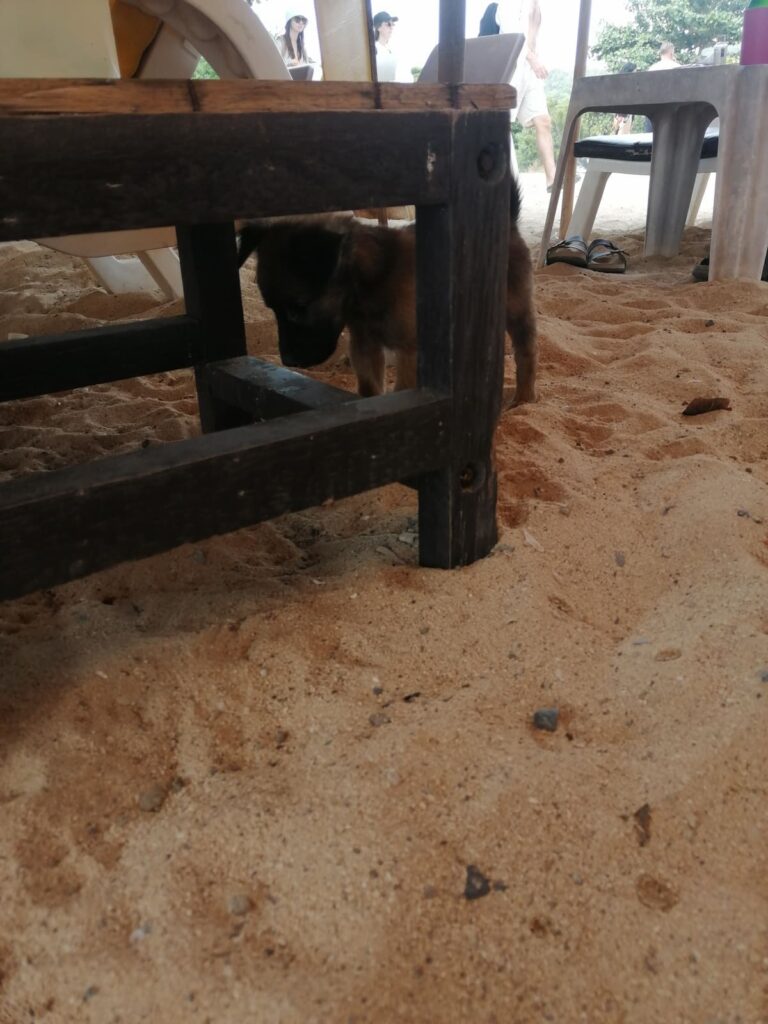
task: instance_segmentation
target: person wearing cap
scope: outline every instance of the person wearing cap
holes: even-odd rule
[[[551,192],[556,170],[550,117],[543,82],[550,75],[537,53],[538,34],[541,24],[540,0],[499,0],[495,14],[496,21],[502,33],[523,33],[525,37],[525,48],[519,58],[511,82],[517,93],[518,105],[514,113],[518,121],[526,128],[533,127],[536,134],[536,142],[546,178],[547,190]]]
[[[307,54],[304,41],[304,30],[308,21],[307,17],[297,5],[286,10],[286,20],[284,33],[275,36],[275,41],[286,66],[293,67],[313,62]]]
[[[373,18],[377,71],[377,80],[381,82],[396,81],[397,63],[396,57],[390,46],[390,41],[393,29],[399,18],[391,16],[387,11],[380,11]]]

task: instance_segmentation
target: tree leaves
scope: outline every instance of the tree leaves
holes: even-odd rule
[[[639,69],[645,69],[658,60],[660,43],[668,40],[675,45],[677,57],[682,63],[695,63],[699,60],[702,49],[718,42],[734,44],[740,42],[742,29],[742,14],[746,0],[627,0],[627,5],[633,17],[633,24],[626,26],[604,26],[592,51],[594,56],[606,62],[610,70],[617,71],[627,61],[633,61]]]

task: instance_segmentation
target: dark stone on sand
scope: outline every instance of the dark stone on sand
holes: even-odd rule
[[[556,731],[559,717],[559,710],[556,708],[545,708],[534,711],[533,718],[533,724],[536,729],[552,732]]]
[[[252,908],[252,902],[249,896],[244,893],[235,893],[230,896],[228,900],[228,909],[231,914],[237,916],[242,916],[248,913]]]
[[[168,789],[163,783],[155,783],[139,795],[138,803],[141,810],[147,812],[155,812],[159,811],[165,801],[168,794]]]
[[[491,890],[491,884],[488,878],[474,865],[471,864],[467,866],[467,874],[465,886],[464,895],[467,900],[472,900],[480,898],[489,894]]]

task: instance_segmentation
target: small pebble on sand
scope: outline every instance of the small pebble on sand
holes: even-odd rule
[[[167,787],[161,783],[155,783],[140,794],[138,799],[138,803],[141,810],[147,812],[156,812],[160,810],[166,800],[168,793]]]
[[[556,731],[559,717],[559,711],[555,708],[545,708],[534,711],[533,718],[533,724],[536,729],[552,732]]]

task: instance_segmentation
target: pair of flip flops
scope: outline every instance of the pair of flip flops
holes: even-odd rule
[[[556,243],[547,250],[546,264],[563,263],[605,273],[625,273],[627,266],[626,252],[607,239],[595,239],[589,244],[579,235],[573,235]]]

